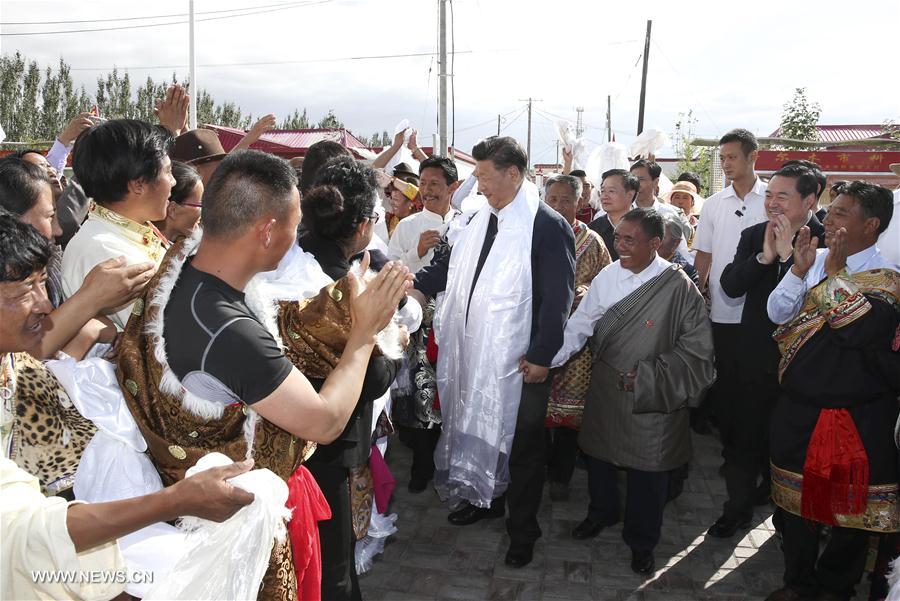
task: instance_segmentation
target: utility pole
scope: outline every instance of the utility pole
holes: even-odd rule
[[[500,135],[501,121],[501,116],[502,115],[498,114],[497,119],[497,133],[498,137]]]
[[[611,97],[609,94],[607,97],[607,111],[606,118],[607,132],[608,142],[612,141],[611,116]]]
[[[645,43],[643,55],[643,67],[638,119],[637,134],[640,135],[643,130],[646,90],[647,75],[648,69],[650,44],[652,20],[648,20],[647,25]]]
[[[576,122],[576,137],[581,137],[584,132],[583,116],[584,108],[580,106],[576,108],[577,117]]]
[[[531,141],[532,119],[532,102],[541,102],[541,99],[534,99],[530,97],[527,99],[520,99],[520,101],[529,103],[527,109],[528,113],[527,136],[527,152],[528,166],[529,172],[531,167]]]
[[[190,83],[189,106],[189,129],[197,129],[197,99],[199,92],[196,76],[195,42],[194,0],[189,0],[189,77]]]
[[[446,22],[446,6],[447,0],[438,0],[439,4],[439,38],[438,42],[439,50],[439,74],[438,78],[439,84],[438,112],[439,132],[439,156],[443,157],[447,156],[448,143],[447,136],[447,50],[446,35],[447,31]]]

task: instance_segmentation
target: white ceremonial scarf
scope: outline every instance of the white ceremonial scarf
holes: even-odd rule
[[[455,237],[443,301],[434,318],[434,326],[438,347],[437,383],[443,419],[442,433],[435,455],[435,486],[443,499],[463,499],[483,508],[505,491],[509,480],[508,459],[513,440],[523,380],[517,365],[529,346],[532,317],[532,288],[531,255],[534,219],[540,202],[537,187],[525,180],[513,201],[498,212],[498,232],[469,301],[475,271],[493,208],[485,205]]]

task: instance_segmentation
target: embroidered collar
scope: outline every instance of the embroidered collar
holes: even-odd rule
[[[122,236],[139,246],[143,247],[150,258],[157,263],[161,260],[165,250],[170,245],[162,233],[150,223],[141,224],[119,214],[96,203],[92,203],[89,215],[103,222],[114,226],[118,229]]]

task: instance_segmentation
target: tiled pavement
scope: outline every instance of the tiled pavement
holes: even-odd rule
[[[587,505],[587,478],[585,470],[575,469],[569,502],[551,503],[546,488],[539,518],[544,535],[536,545],[533,563],[521,569],[512,569],[503,564],[508,542],[503,519],[486,520],[470,526],[456,527],[446,521],[448,510],[431,488],[416,496],[406,490],[411,453],[397,438],[391,441],[386,458],[399,484],[389,511],[398,513],[398,532],[389,539],[384,554],[376,558],[373,568],[359,579],[365,601],[440,600],[566,600],[585,599],[631,601],[741,600],[762,598],[780,586],[783,570],[781,552],[771,524],[772,506],[757,508],[752,530],[728,540],[705,538],[704,533],[719,515],[726,492],[717,470],[721,463],[720,447],[712,436],[694,436],[694,458],[683,494],[666,508],[660,543],[655,552],[657,573],[645,582],[630,570],[630,551],[621,538],[622,524],[608,529],[591,541],[573,541],[569,531],[585,517]],[[857,587],[858,599],[868,597],[866,579]]]

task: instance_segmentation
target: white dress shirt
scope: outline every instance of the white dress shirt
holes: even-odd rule
[[[803,305],[807,292],[827,277],[825,269],[825,262],[829,249],[817,249],[816,259],[804,278],[799,278],[790,269],[770,295],[767,302],[767,312],[772,322],[779,324],[787,323],[797,316]],[[872,245],[864,250],[847,257],[847,269],[851,275],[863,271],[880,268],[888,268],[899,270],[897,266],[887,261],[881,254],[876,246]]]
[[[603,269],[592,281],[588,291],[576,310],[569,318],[565,327],[563,345],[553,359],[551,367],[558,367],[564,364],[583,347],[586,341],[594,332],[595,325],[608,309],[644,284],[665,271],[672,264],[656,255],[654,259],[644,270],[637,274],[621,267],[619,259]]]
[[[45,157],[53,168],[57,171],[58,175],[63,175],[68,156],[72,149],[74,144],[67,146],[65,145],[57,139],[56,139]]]
[[[693,250],[710,253],[712,257],[708,281],[712,304],[710,314],[711,321],[715,323],[732,324],[740,323],[744,301],[744,297],[731,298],[721,289],[720,278],[726,266],[732,262],[743,230],[767,220],[764,203],[767,184],[758,178],[743,200],[738,197],[732,185],[705,199],[693,244]]]
[[[900,264],[900,189],[893,191],[893,214],[887,229],[882,233],[878,240],[877,245],[884,258],[890,263],[895,264]]]
[[[413,273],[429,265],[433,257],[433,249],[429,249],[421,258],[418,254],[418,245],[421,234],[428,230],[436,230],[442,235],[446,232],[447,226],[459,212],[451,207],[446,214],[442,216],[426,209],[402,219],[397,225],[390,240],[388,247],[388,257],[392,260],[400,260]]]
[[[149,262],[159,267],[165,253],[166,248],[154,229],[146,225],[137,223],[99,205],[93,205],[87,219],[68,244],[63,255],[61,268],[62,274],[63,295],[66,299],[72,296],[82,285],[86,276],[94,266],[108,259],[124,255],[127,265]],[[107,312],[107,316],[119,330],[124,330],[131,313],[133,301],[123,306]]]

